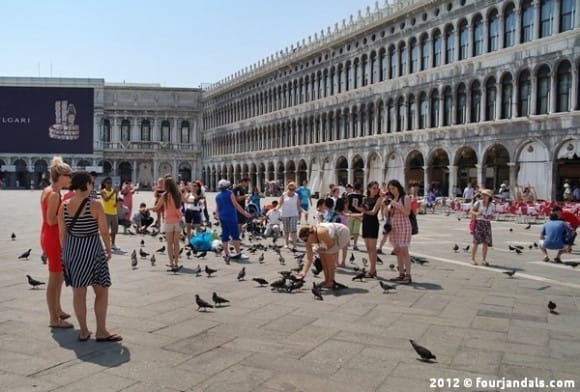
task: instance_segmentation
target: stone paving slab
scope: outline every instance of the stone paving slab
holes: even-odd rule
[[[339,293],[326,292],[323,301],[315,301],[310,291],[311,283],[319,279],[308,276],[304,290],[291,294],[277,293],[250,280],[255,277],[277,280],[277,272],[295,266],[291,253],[284,250],[287,265],[282,267],[273,252],[265,252],[265,264],[257,264],[257,255],[251,255],[250,262],[227,265],[212,253],[203,258],[181,258],[185,267],[179,275],[166,272],[166,255],[156,254],[157,266],[140,259],[138,269],[131,270],[129,255],[143,237],[119,234],[117,244],[127,253],[114,255],[110,263],[112,278],[108,322],[110,329],[125,336],[119,345],[77,341],[78,330],[49,330],[44,288],[33,290],[26,285],[25,274],[46,281],[46,267],[40,262],[39,233],[40,222],[39,191],[0,191],[0,205],[19,207],[0,210],[0,261],[0,391],[406,391],[446,390],[429,388],[431,378],[517,378],[574,379],[579,389],[580,341],[580,269],[541,262],[539,251],[526,247],[521,257],[509,251],[508,244],[529,245],[538,240],[540,224],[528,230],[513,222],[493,222],[495,244],[488,256],[495,268],[471,267],[469,254],[450,250],[455,243],[463,247],[470,242],[466,220],[443,214],[418,216],[421,233],[413,238],[411,253],[429,258],[427,265],[413,265],[414,286],[400,286],[392,293],[384,294],[377,281],[352,282],[353,264],[338,272],[337,279],[351,288]],[[193,299],[196,293],[208,301],[214,291],[231,301],[228,306],[199,313]],[[408,341],[412,338],[438,355],[436,363],[419,362]],[[379,276],[382,280],[397,274],[388,267],[396,262],[386,245]],[[197,264],[219,269],[213,278],[197,277],[190,272]],[[145,236],[145,250],[150,253],[163,246],[157,238]],[[88,293],[88,322],[94,330],[93,295]],[[63,308],[72,312],[71,291],[63,288]],[[151,205],[153,198],[150,192],[135,194],[134,206],[142,200]],[[546,312],[548,299],[558,303],[559,316]],[[248,280],[239,282],[235,279],[242,266],[246,266]],[[29,248],[33,249],[29,261],[18,261],[16,257]],[[512,280],[500,272],[511,268],[518,270]],[[357,267],[362,267],[363,252],[354,252]],[[563,260],[580,260],[579,254],[564,255]],[[17,234],[16,242],[9,239],[12,232]]]

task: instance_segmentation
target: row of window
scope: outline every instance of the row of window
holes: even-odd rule
[[[523,43],[551,35],[555,32],[563,32],[574,28],[575,18],[575,0],[540,0],[539,9],[539,27],[534,35],[535,9],[531,0],[521,1],[519,9],[510,1],[501,9],[492,8],[487,11],[485,19],[479,12],[469,20],[461,18],[456,25],[448,24],[441,30],[435,27],[430,33],[424,33],[419,36],[379,49],[331,67],[274,87],[268,90],[222,106],[204,116],[204,129],[208,129],[333,95],[389,79],[393,79],[460,60],[514,46],[516,42]],[[554,26],[555,20],[554,15],[555,9],[559,10],[558,26]]]
[[[549,65],[541,65],[533,75],[528,69],[522,70],[515,79],[510,72],[503,73],[498,82],[494,76],[487,77],[482,84],[478,79],[469,84],[461,83],[455,88],[448,86],[405,96],[401,96],[353,107],[270,125],[260,128],[231,134],[216,136],[206,148],[206,156],[229,154],[267,149],[281,148],[381,134],[488,121],[574,110],[572,98],[572,93],[578,95],[578,89],[572,87],[579,82],[572,79],[571,64],[567,59],[560,62],[552,75]]]
[[[140,127],[140,138],[137,140],[131,140],[131,125],[129,120],[125,119],[121,121],[119,139],[121,142],[136,141],[149,142],[153,141],[170,142],[178,142],[171,140],[171,126],[169,121],[165,120],[161,122],[159,140],[153,140],[152,127],[150,120],[142,120]],[[110,120],[108,119],[104,119],[102,124],[100,141],[107,143],[113,141]],[[191,139],[190,125],[188,121],[182,121],[180,129],[180,138],[179,142],[182,144],[187,144],[191,143],[192,137]]]

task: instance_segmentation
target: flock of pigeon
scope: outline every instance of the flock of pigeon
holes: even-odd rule
[[[272,291],[290,293],[301,291],[305,283],[304,279],[296,275],[302,270],[305,253],[291,249],[298,266],[290,270],[280,271],[278,279],[270,282],[262,277],[255,277],[250,279],[260,287],[270,287]],[[282,246],[276,245],[277,237],[274,237],[271,245],[263,245],[258,237],[249,233],[250,242],[255,241],[252,245],[246,247],[246,251],[252,254],[260,252],[258,263],[263,265],[265,258],[265,252],[271,250],[277,254],[277,259],[282,267],[287,263],[281,252]],[[161,255],[167,251],[165,245],[150,253],[145,250],[145,239],[141,239],[139,251],[133,250],[130,255],[130,264],[132,269],[138,268],[139,259],[148,261],[152,267],[156,265],[156,254]],[[198,312],[230,305],[230,301],[219,295],[214,291],[212,295],[213,304],[201,298],[198,294],[194,294]],[[363,269],[356,266],[356,258],[352,252],[349,260],[355,273],[351,280],[363,282],[367,273],[366,269],[368,262],[367,258],[362,258]],[[429,362],[436,360],[436,356],[428,349],[418,344],[414,340],[410,340],[411,345],[422,361]],[[185,254],[188,260],[193,258],[204,259],[208,256],[208,251],[197,251],[188,244],[180,248],[179,255]],[[194,275],[199,277],[205,272],[208,278],[212,276],[219,271],[207,265],[202,269],[199,263],[192,271]],[[323,287],[313,282],[311,292],[315,300],[323,300]],[[396,290],[397,285],[380,279],[379,284],[384,294]],[[315,257],[312,272],[317,277],[322,271],[322,265],[319,258]],[[518,244],[509,244],[507,249],[518,254],[522,254],[525,248]],[[28,282],[33,290],[45,283],[26,275]],[[416,264],[423,265],[429,262],[426,258],[411,255],[411,261]],[[237,281],[246,281],[246,269],[244,265],[237,275]],[[557,315],[556,309],[557,304],[550,300],[546,309],[552,314]],[[337,291],[349,288],[345,285],[335,281],[331,289]],[[18,257],[18,260],[28,260],[33,249],[28,249]],[[517,271],[512,269],[503,272],[507,277],[513,278]],[[219,248],[212,250],[216,257],[222,257],[223,250]],[[169,268],[168,272],[177,273],[181,270],[182,266]],[[565,263],[575,268],[580,264],[574,261]],[[453,252],[459,252],[460,246],[454,243]],[[229,257],[223,256],[224,261],[229,265],[231,261]],[[469,252],[470,248],[469,244],[461,249],[465,252]],[[394,264],[389,264],[390,270],[399,270]],[[528,249],[533,249],[539,246],[534,242]],[[16,241],[16,234],[12,232],[11,240]],[[181,234],[181,241],[185,242],[185,233]],[[43,253],[41,258],[46,265],[46,257]],[[154,231],[151,236],[156,237],[160,232]],[[377,264],[384,264],[378,256]],[[159,236],[159,241],[163,242],[165,237]]]

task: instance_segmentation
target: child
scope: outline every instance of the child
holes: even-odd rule
[[[139,211],[134,214],[133,218],[133,222],[136,226],[137,232],[141,234],[147,233],[147,228],[152,224],[154,220],[151,216],[148,208],[145,203],[141,203],[139,207]]]
[[[279,236],[280,232],[281,218],[281,214],[280,210],[276,208],[278,205],[278,201],[274,200],[272,203],[272,207],[266,214],[267,227],[264,234],[267,237],[271,236],[276,229]]]

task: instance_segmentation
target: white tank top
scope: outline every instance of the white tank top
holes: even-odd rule
[[[299,212],[297,202],[298,204],[298,196],[296,193],[291,198],[287,193],[283,193],[283,203],[281,207],[281,217],[295,217],[299,216]]]

